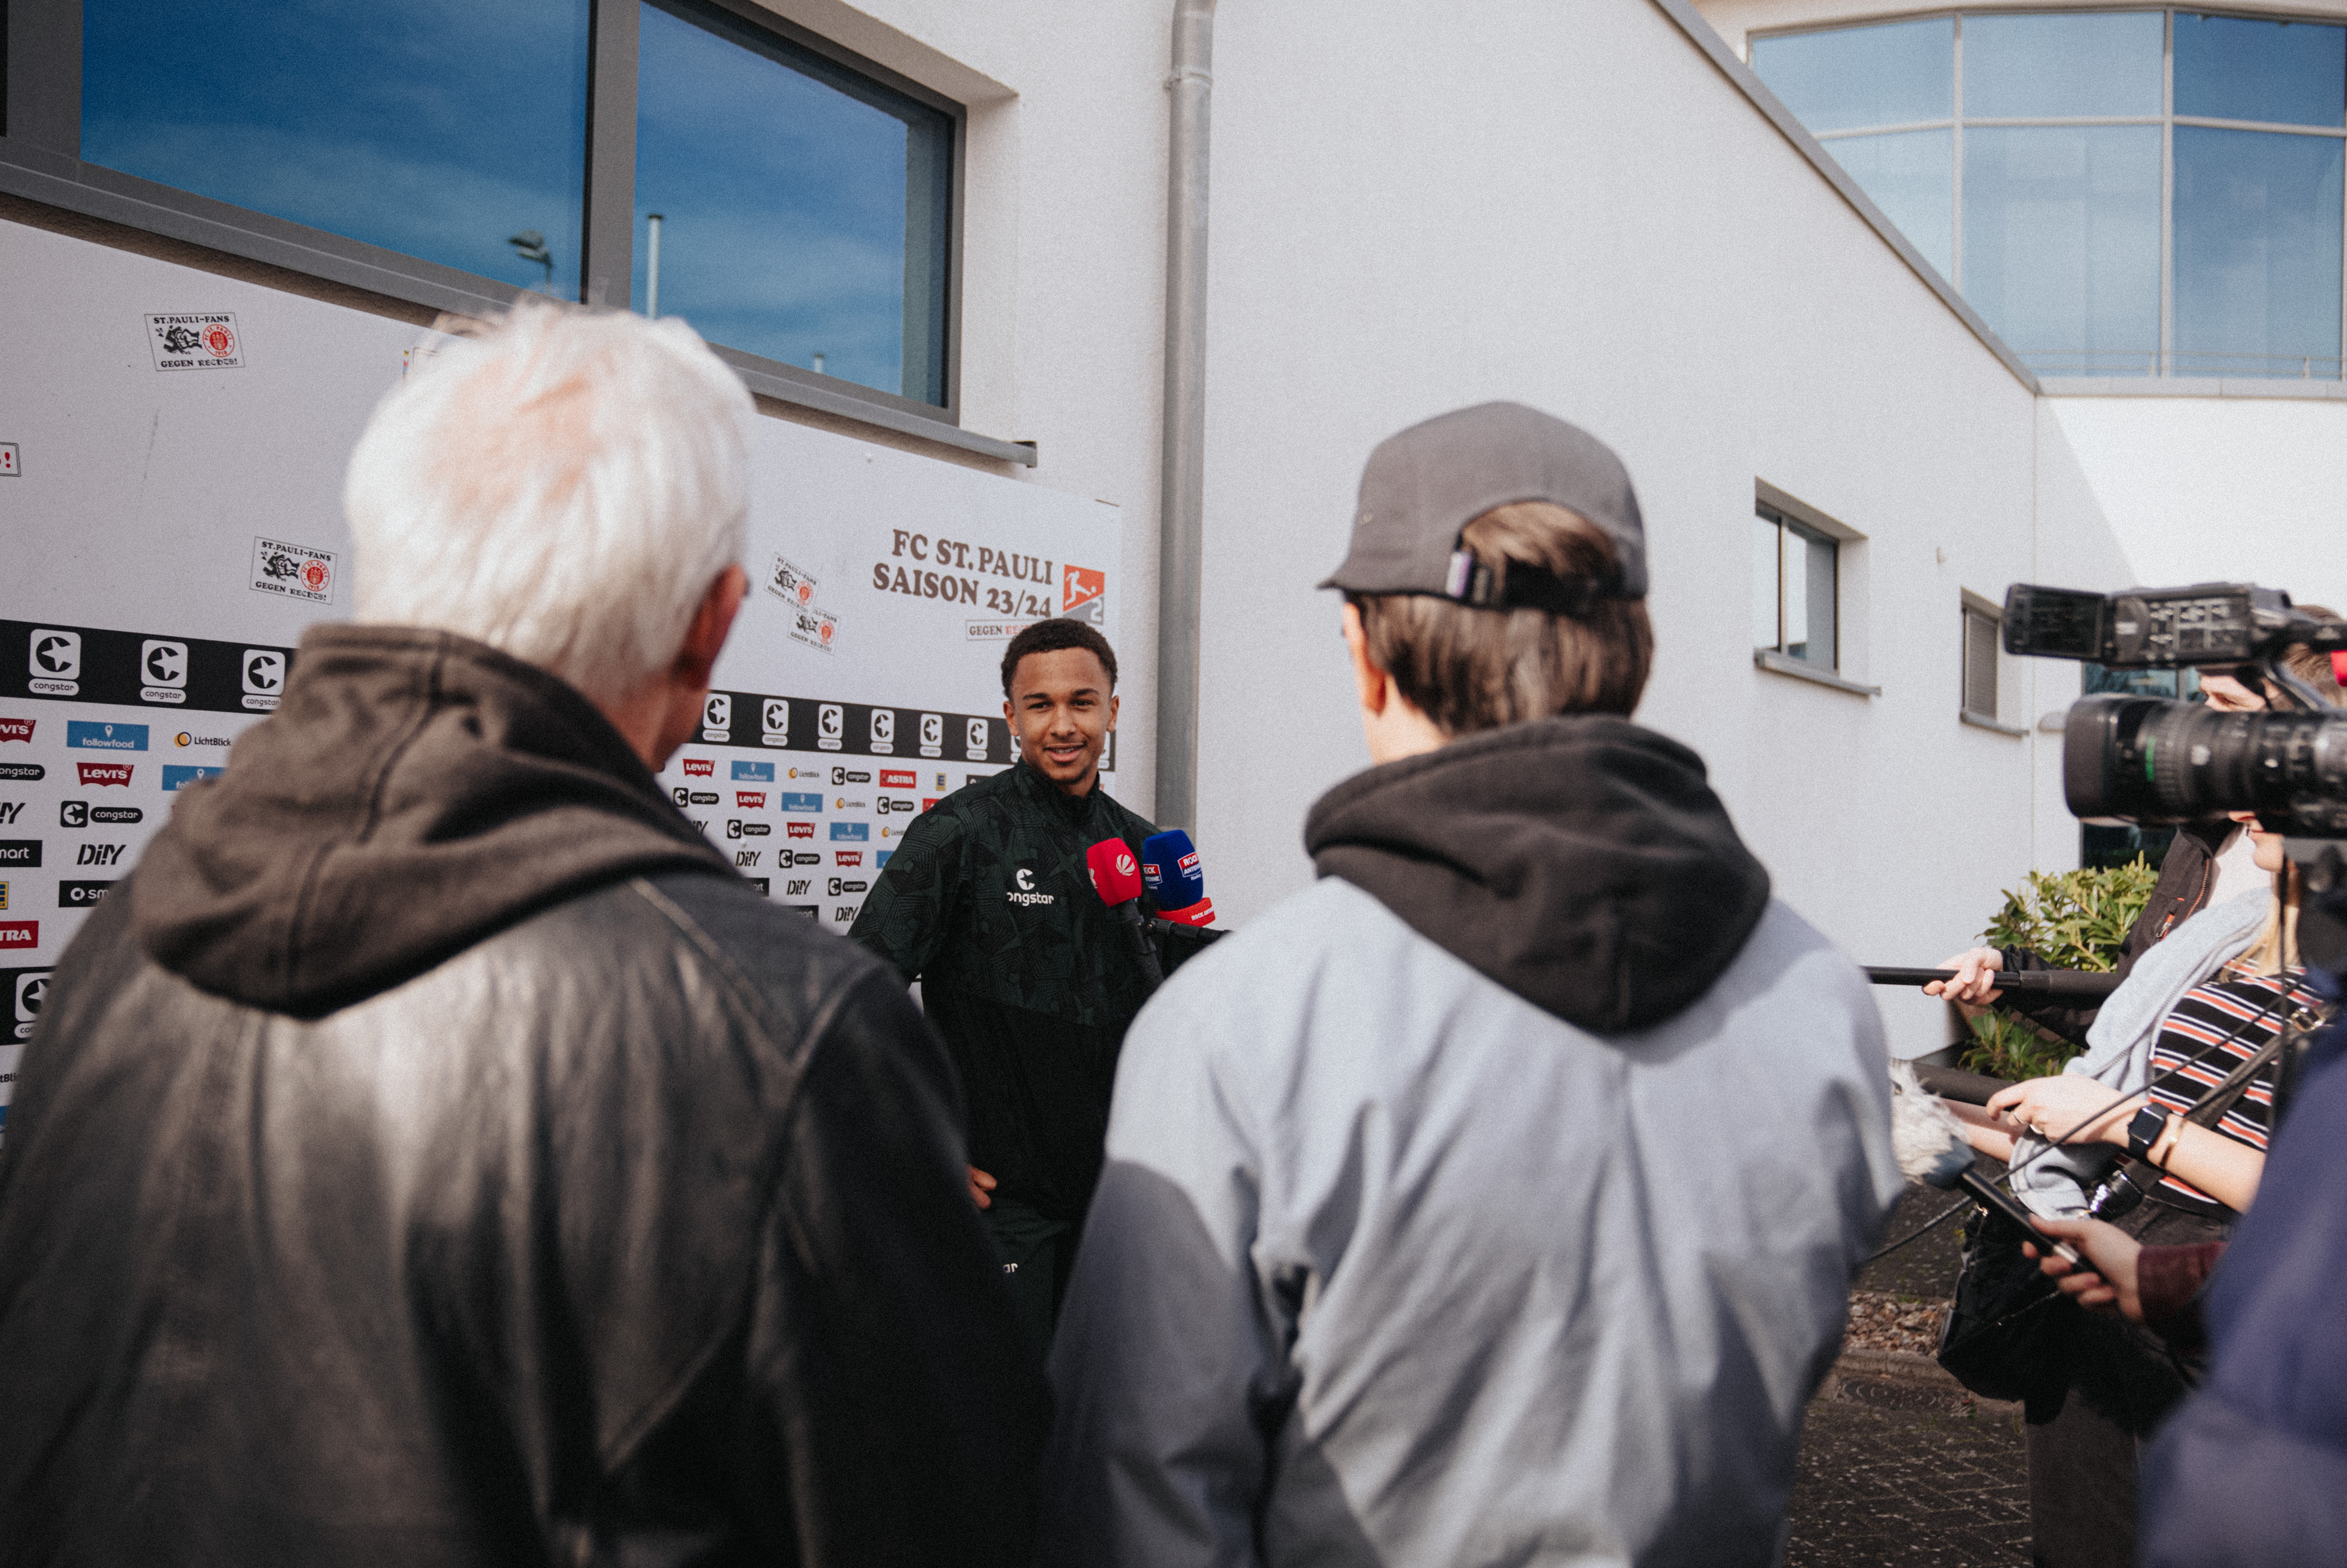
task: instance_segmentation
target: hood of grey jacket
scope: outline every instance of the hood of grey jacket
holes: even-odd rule
[[[1467,736],[1433,752],[1370,769],[1331,790],[1310,811],[1304,837],[1319,876],[1339,877],[1368,892],[1419,933],[1519,996],[1576,1026],[1602,1035],[1649,1028],[1697,1000],[1736,958],[1768,905],[1769,876],[1741,841],[1692,750],[1614,715],[1561,715]]]

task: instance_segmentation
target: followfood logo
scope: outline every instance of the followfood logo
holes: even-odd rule
[[[1031,869],[1021,867],[1017,870],[1014,879],[1015,886],[1006,896],[1010,904],[1030,907],[1052,905],[1056,902],[1055,895],[1035,891]]]
[[[731,766],[731,778],[736,782],[753,782],[772,784],[775,781],[775,765],[773,762],[735,760]]]
[[[784,792],[779,794],[779,809],[784,813],[820,813],[824,808],[822,794],[807,792]]]
[[[18,741],[29,743],[33,739],[36,720],[9,717],[0,717],[0,742]]]
[[[85,787],[114,785],[128,787],[132,779],[135,765],[127,764],[79,762],[77,765],[80,784]]]
[[[175,792],[195,783],[220,776],[226,772],[225,768],[191,765],[167,764],[162,767],[162,789],[166,792]]]
[[[67,723],[68,748],[143,752],[148,749],[149,727],[143,724],[73,721]]]
[[[830,825],[829,840],[835,843],[844,842],[866,843],[869,841],[869,825],[862,822],[832,822]]]

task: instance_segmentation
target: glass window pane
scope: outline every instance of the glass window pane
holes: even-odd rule
[[[1964,115],[1967,118],[2160,115],[2164,46],[2162,14],[2153,11],[2136,13],[2027,15],[1966,15],[1963,33]]]
[[[1953,132],[1948,128],[1834,138],[1823,145],[1942,277],[1953,279]]]
[[[2153,374],[2159,341],[2161,133],[2157,127],[1967,128],[1965,140],[1963,293],[1999,335],[2035,369],[2053,374]]]
[[[2175,109],[2178,115],[2330,127],[2340,127],[2347,114],[2347,29],[2316,23],[2271,21],[2178,13],[2175,18]]]
[[[2338,138],[2178,126],[2175,131],[2174,298],[2176,374],[2339,376],[2342,272],[2342,144]]]
[[[179,0],[83,0],[82,157],[89,162],[474,273],[576,299],[583,209],[589,0],[504,0],[495,6],[428,0],[392,6],[358,0],[222,0],[194,6]],[[535,231],[544,261],[523,259],[511,239]]]
[[[1753,537],[1754,546],[1752,584],[1753,642],[1756,648],[1776,649],[1779,647],[1778,602],[1779,585],[1778,526],[1768,517],[1755,517]]]
[[[1952,116],[1953,26],[1952,18],[1942,18],[1758,38],[1751,45],[1751,67],[1806,128],[1813,131],[1945,119]]]
[[[1798,566],[1805,581],[1803,598],[1804,644],[1799,656],[1827,670],[1838,669],[1837,618],[1838,578],[1838,546],[1834,541],[1815,536],[1798,535],[1788,527],[1786,538],[1801,551]]]
[[[647,303],[649,215],[661,214],[660,313],[680,315],[711,341],[931,404],[944,404],[945,284],[953,123],[945,115],[716,12],[684,15],[646,3],[641,8],[633,302]]]
[[[1809,581],[1804,557],[1804,540],[1789,525],[1780,529],[1781,550],[1779,569],[1781,588],[1783,651],[1794,658],[1806,659],[1811,657],[1808,636],[1810,615],[1809,601]]]

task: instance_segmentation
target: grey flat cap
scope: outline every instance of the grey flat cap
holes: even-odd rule
[[[1319,586],[1368,594],[1428,593],[1480,603],[1453,568],[1460,531],[1469,521],[1498,507],[1522,501],[1545,501],[1567,508],[1603,528],[1615,544],[1619,579],[1598,588],[1603,598],[1640,599],[1648,591],[1641,514],[1627,472],[1611,448],[1574,425],[1516,403],[1489,403],[1435,416],[1388,438],[1373,451],[1364,469],[1348,554],[1335,573]]]

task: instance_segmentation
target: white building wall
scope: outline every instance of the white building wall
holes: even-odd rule
[[[2121,533],[2141,581],[2152,585],[2245,579],[2289,590],[2296,600],[2347,611],[2347,400],[2259,397],[2189,398],[2122,396],[2048,398],[2048,408],[2089,478],[2103,510]]]

